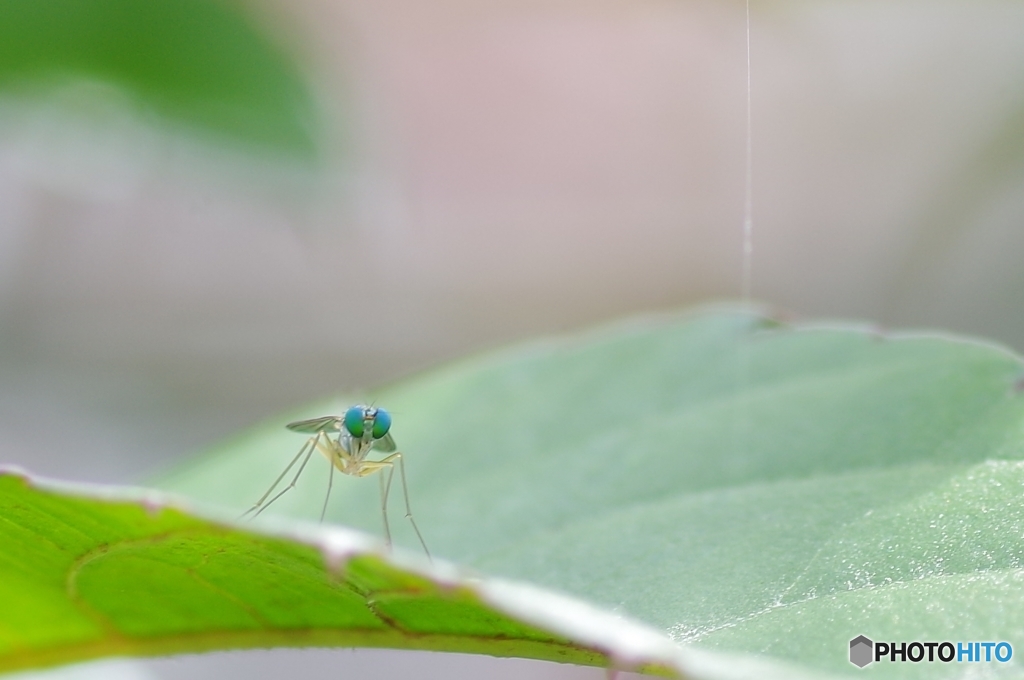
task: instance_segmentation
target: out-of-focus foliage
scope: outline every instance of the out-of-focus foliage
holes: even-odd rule
[[[171,120],[249,144],[310,156],[314,150],[313,103],[294,64],[237,7],[211,0],[0,0],[0,94],[34,92],[82,79],[110,83],[125,90],[145,108]]]

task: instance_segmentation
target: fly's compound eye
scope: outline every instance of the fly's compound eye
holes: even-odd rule
[[[375,414],[374,423],[372,429],[372,435],[374,439],[380,439],[386,436],[391,426],[391,417],[389,413],[383,409],[377,408]]]
[[[345,429],[349,432],[352,437],[361,438],[364,432],[364,420],[365,408],[361,406],[354,406],[346,411],[344,418],[344,423]]]

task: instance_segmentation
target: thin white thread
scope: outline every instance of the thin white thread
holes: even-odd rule
[[[752,273],[753,229],[752,213],[753,209],[753,179],[752,166],[753,162],[752,145],[752,98],[751,75],[751,35],[750,0],[746,0],[746,166],[742,258],[742,274],[741,291],[742,299],[746,304],[750,301],[752,293]]]
[[[750,305],[752,293],[752,253],[753,249],[752,196],[752,127],[751,40],[750,0],[746,0],[746,160],[744,215],[742,235],[742,247],[741,298],[745,307]],[[733,433],[733,455],[738,459],[743,458],[748,448],[750,423],[750,416],[745,393],[749,390],[750,380],[750,349],[744,333],[738,337],[738,352],[736,369],[736,406]]]

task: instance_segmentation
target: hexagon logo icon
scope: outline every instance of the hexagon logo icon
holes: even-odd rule
[[[873,661],[873,641],[862,634],[850,641],[850,646],[849,659],[851,663],[862,669]]]

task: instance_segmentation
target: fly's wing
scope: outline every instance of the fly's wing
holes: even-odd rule
[[[397,447],[390,433],[388,433],[383,437],[373,442],[372,449],[387,453],[393,452],[397,450]]]
[[[341,416],[324,416],[322,417],[289,423],[286,427],[291,430],[296,432],[312,434],[323,432],[336,432],[340,430],[343,419]]]

